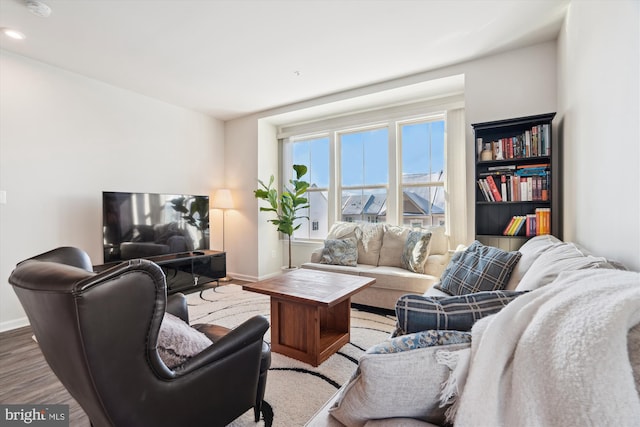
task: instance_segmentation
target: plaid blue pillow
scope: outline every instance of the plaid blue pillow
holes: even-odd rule
[[[497,248],[484,245],[475,240],[465,251],[455,253],[450,262],[443,272],[439,284],[434,287],[452,295],[461,295],[478,292],[504,289],[515,266],[521,257],[521,253],[516,251],[512,252],[507,252]]]
[[[514,299],[526,292],[506,291],[489,291],[451,297],[428,297],[410,294],[400,297],[396,304],[397,327],[393,337],[428,330],[445,330],[470,331],[476,321],[488,315],[496,313]]]

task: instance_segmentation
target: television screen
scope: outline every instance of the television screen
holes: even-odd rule
[[[139,258],[209,249],[209,196],[166,194],[117,192],[103,192],[103,241],[104,263],[114,262]]]

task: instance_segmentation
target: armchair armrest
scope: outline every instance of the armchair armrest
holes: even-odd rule
[[[269,327],[269,321],[263,316],[254,316],[238,326],[212,345],[176,369],[175,372],[178,375],[184,375],[223,359],[228,356],[243,349],[254,342],[258,342],[262,343],[264,335]],[[262,347],[260,346],[258,352],[260,352]]]

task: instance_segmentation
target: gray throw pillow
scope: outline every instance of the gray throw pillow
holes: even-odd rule
[[[495,247],[487,246],[475,240],[465,251],[455,253],[443,273],[439,284],[435,287],[451,295],[461,295],[478,292],[504,289],[514,268],[521,256],[520,252],[507,252]]]
[[[194,356],[198,354],[211,345],[212,341],[204,334],[194,329],[181,319],[169,313],[165,313],[159,332],[157,348],[160,357],[168,368],[172,369],[184,363]]]
[[[344,239],[331,239],[325,240],[320,263],[325,264],[338,265],[347,266],[357,266],[358,253],[357,246],[357,242],[355,238],[348,238]]]
[[[402,262],[403,268],[416,273],[424,273],[424,265],[429,254],[429,246],[431,238],[431,232],[409,231],[404,247],[402,257]]]
[[[435,339],[419,334],[422,338],[412,335],[395,339],[395,345],[377,346],[371,352],[367,351],[359,360],[357,369],[350,380],[343,388],[334,405],[329,409],[329,413],[344,425],[351,426],[363,426],[370,420],[394,418],[389,425],[398,425],[396,418],[413,418],[439,425],[444,424],[446,407],[441,407],[440,402],[442,392],[441,386],[449,377],[451,369],[437,361],[435,354],[443,350],[454,351],[470,347],[470,343],[442,345],[448,342],[468,341],[468,334],[445,334],[437,333]]]

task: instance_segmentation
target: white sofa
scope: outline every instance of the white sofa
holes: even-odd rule
[[[423,294],[438,280],[451,256],[448,240],[443,227],[432,227],[419,230],[431,234],[428,247],[428,255],[422,267],[423,273],[410,271],[402,266],[402,257],[408,235],[412,230],[408,228],[381,224],[338,222],[331,227],[326,240],[354,237],[357,242],[357,266],[346,266],[321,263],[324,248],[320,248],[313,252],[310,262],[302,264],[302,268],[312,269],[371,277],[376,279],[376,283],[352,297],[353,303],[393,310],[397,299],[404,294]]]
[[[472,343],[442,345],[389,354],[368,351],[360,360],[358,369],[351,381],[343,386],[306,425],[310,427],[338,427],[345,426],[329,412],[338,402],[354,414],[348,425],[372,427],[393,426],[432,426],[443,424],[444,409],[439,413],[437,401],[426,408],[424,394],[441,397],[441,387],[451,370],[435,361],[439,350],[470,351],[467,382],[460,398],[462,400],[455,425],[499,425],[494,421],[479,421],[479,416],[501,416],[503,425],[545,425],[545,417],[583,419],[570,424],[624,425],[640,411],[640,309],[640,273],[627,271],[621,265],[590,254],[573,244],[560,241],[552,236],[537,236],[525,243],[519,251],[522,255],[512,272],[505,290],[524,291],[493,315],[488,315],[475,323],[475,327],[468,333]],[[508,406],[491,400],[491,391],[501,385],[506,370],[487,375],[487,366],[480,363],[483,358],[490,363],[489,371],[500,364],[501,355],[504,362],[503,370],[522,367],[518,374],[528,373],[530,380],[508,384],[509,396],[520,394],[531,398],[517,411],[508,412]],[[616,358],[603,358],[607,363],[593,363],[593,369],[602,379],[593,378],[576,368],[586,366],[591,353],[605,350],[618,358],[619,363],[608,363]],[[621,328],[608,325],[599,310],[606,312],[607,301],[612,298],[619,298],[611,305],[610,318],[625,310],[627,324]],[[494,330],[494,344],[485,346],[483,354],[479,349],[491,325]],[[441,291],[432,288],[426,295],[444,296]],[[534,325],[544,324],[552,330],[532,330]],[[624,409],[610,399],[625,399]],[[624,380],[612,385],[609,379],[615,376]],[[425,407],[415,411],[406,404]],[[496,404],[492,412],[481,409]],[[561,410],[556,411],[558,401],[562,401]],[[514,353],[506,353],[508,347],[513,347]],[[552,381],[546,376],[556,373]],[[581,386],[575,387],[576,376]],[[505,345],[495,345],[503,339]],[[373,414],[367,420],[367,410]],[[617,339],[621,344],[614,348]],[[619,296],[624,291],[629,296]],[[508,379],[514,374],[509,370]]]

